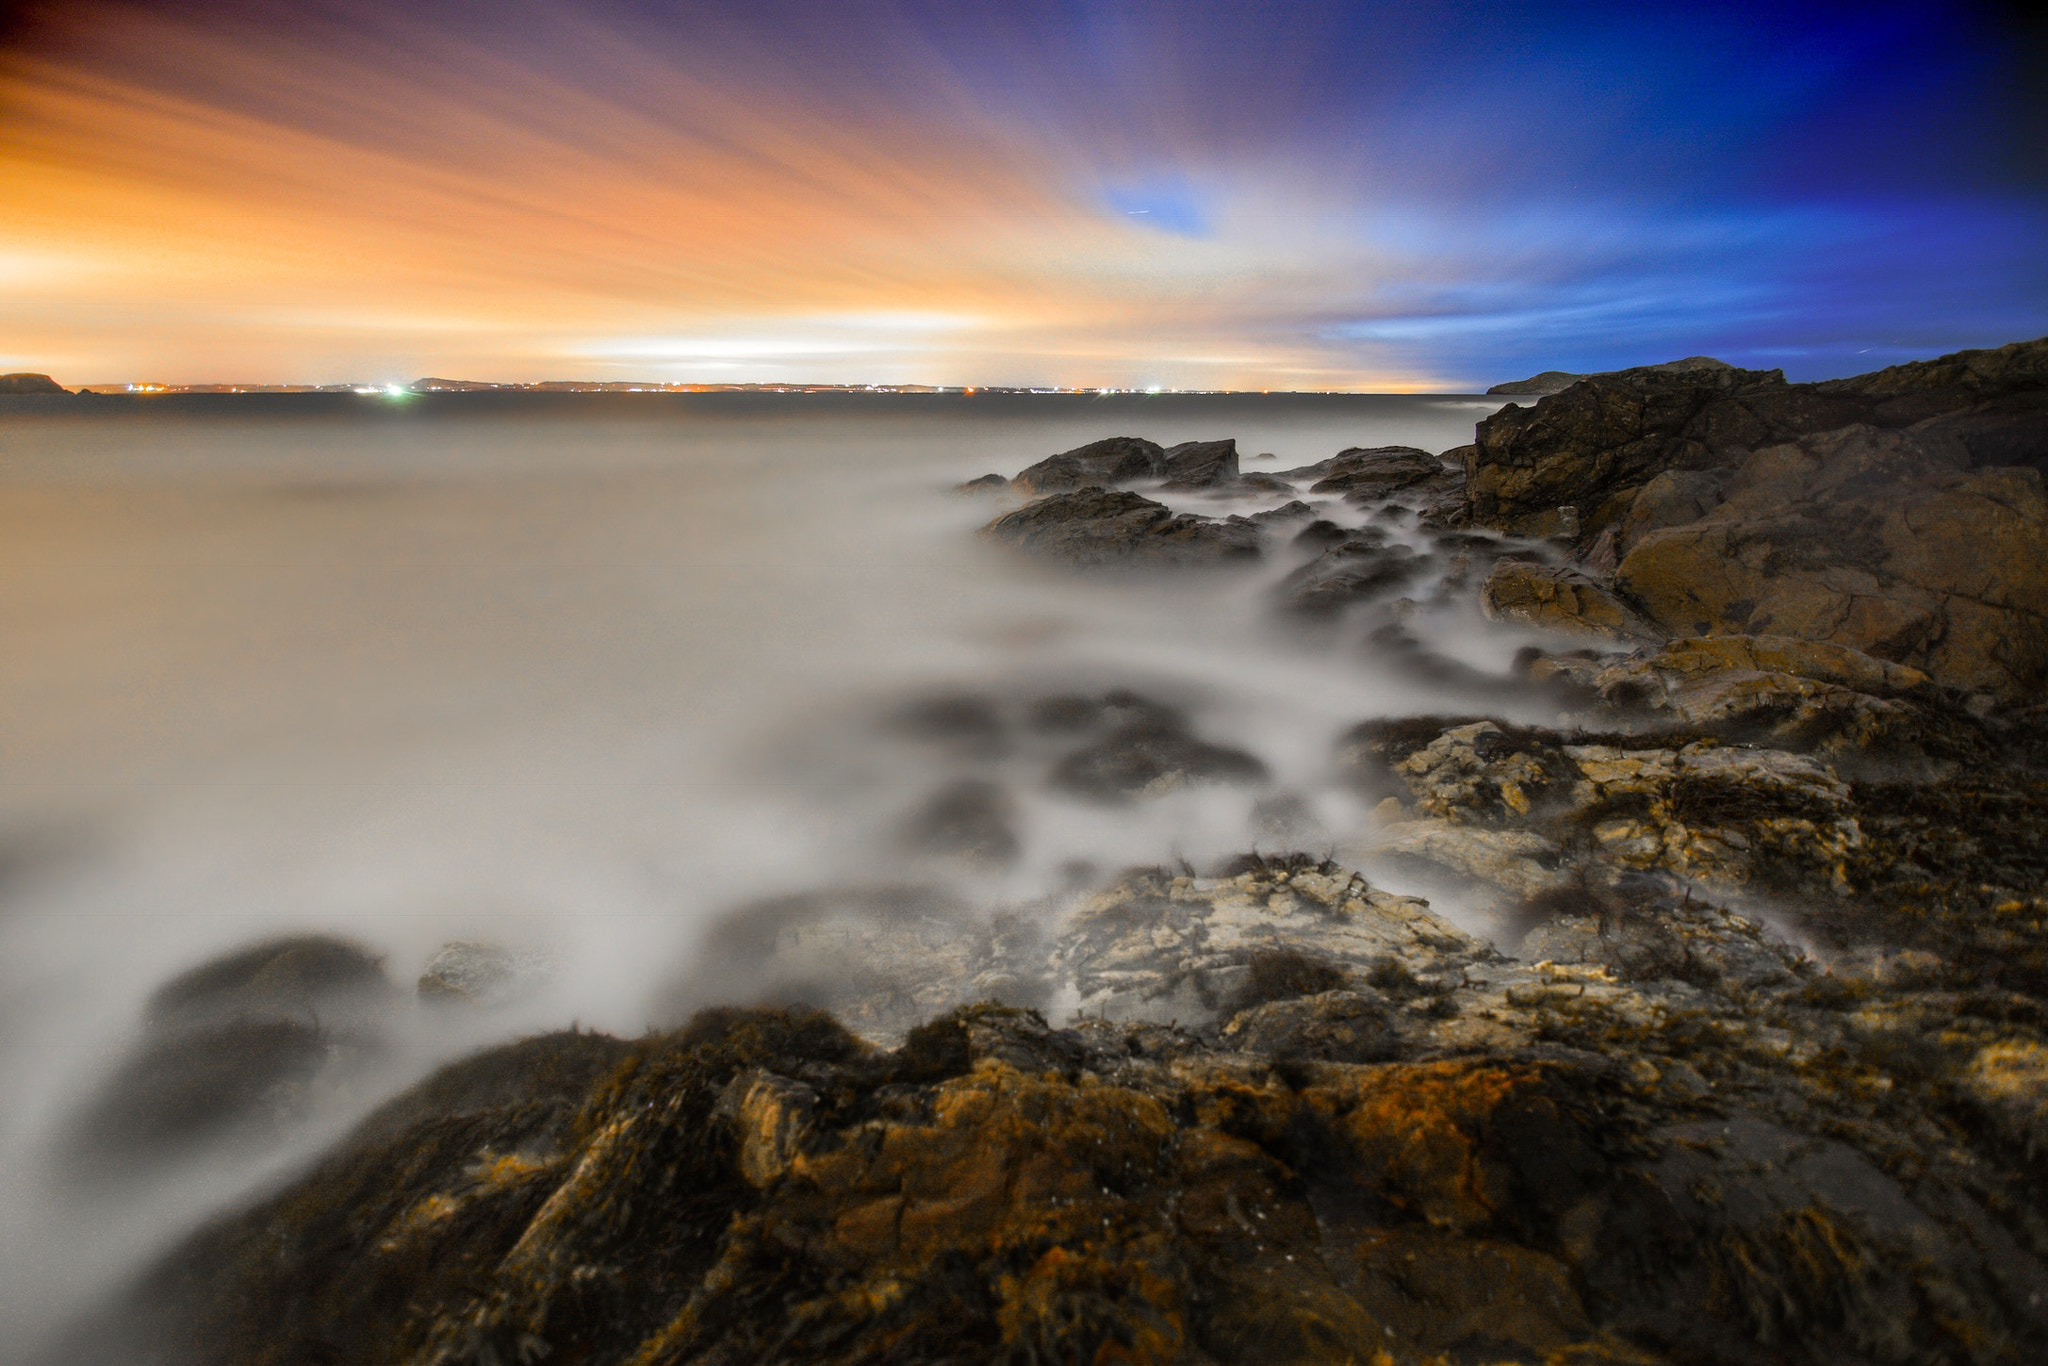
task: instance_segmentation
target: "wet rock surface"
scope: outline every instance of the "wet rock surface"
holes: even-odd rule
[[[2034,547],[2041,343],[1807,387],[1715,364],[1598,375],[1482,424],[1462,482],[1425,451],[1362,448],[1280,475],[1255,516],[1233,443],[1095,442],[1017,476],[1028,502],[983,533],[1077,567],[1198,565],[1270,554],[1266,579],[1240,585],[1291,639],[1336,641],[1428,686],[1436,710],[1335,725],[1327,760],[1351,801],[1304,800],[1292,768],[1197,705],[1119,686],[938,691],[865,719],[871,739],[930,767],[916,798],[877,817],[902,875],[739,905],[707,937],[660,1030],[632,1042],[570,1032],[525,1040],[453,1065],[389,1104],[307,1173],[202,1229],[78,1332],[64,1360],[224,1362],[1247,1362],[2008,1363],[2048,1357],[2048,722],[2029,623],[2048,573]],[[1178,801],[1230,802],[1265,846],[1218,863],[1077,872],[1057,894],[1002,892],[1048,803],[1066,812],[1185,813]],[[312,951],[219,964],[159,997],[162,1038],[293,1027],[291,983],[349,974]],[[1532,642],[1512,674],[1489,674],[1428,635],[1444,619]],[[1181,514],[1116,482],[1244,502],[1238,519]]]
[[[151,995],[139,1035],[114,1071],[69,1123],[64,1164],[78,1177],[138,1176],[222,1144],[259,1145],[280,1136],[306,1114],[315,1086],[376,1049],[379,1017],[397,996],[379,957],[360,945],[324,936],[308,935],[268,941],[220,957],[175,976]]]
[[[1040,558],[1077,568],[1207,566],[1256,560],[1262,552],[1258,528],[1243,520],[1215,519],[1173,510],[1133,492],[1089,488],[1051,496],[995,519],[981,530],[984,537],[1014,546]]]

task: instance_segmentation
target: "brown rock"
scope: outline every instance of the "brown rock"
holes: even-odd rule
[[[1570,568],[1542,565],[1519,559],[1499,559],[1481,587],[1480,606],[1490,620],[1516,622],[1562,632],[1611,640],[1636,641],[1656,639],[1661,633],[1623,600],[1588,575]]]
[[[1700,521],[1647,533],[1623,557],[1616,581],[1652,622],[1675,635],[1764,634],[1826,642],[1922,670],[1941,683],[2013,696],[2030,695],[2048,676],[2048,507],[2037,471],[2011,468],[1963,469],[1959,457],[1912,434],[1856,427],[1758,451],[1737,471],[1726,502]]]

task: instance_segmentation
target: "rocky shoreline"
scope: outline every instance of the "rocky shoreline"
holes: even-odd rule
[[[1033,766],[1072,800],[1128,805],[1204,783],[1256,792],[1257,844],[1224,864],[1078,873],[1069,892],[988,911],[930,882],[826,889],[734,909],[676,999],[731,1001],[637,1041],[563,1032],[458,1062],[390,1103],[288,1187],[208,1225],[77,1332],[65,1360],[213,1362],[2022,1362],[2048,1356],[2048,340],[1818,384],[1692,362],[1591,377],[1486,419],[1457,451],[1365,447],[1277,473],[1242,472],[1235,443],[1104,439],[962,492],[1017,501],[982,528],[985,540],[1087,575],[1226,575],[1276,565],[1271,610],[1289,629],[1370,651],[1442,686],[1441,714],[1365,717],[1332,740],[1332,759],[1373,817],[1336,830],[1266,783],[1267,765],[1167,701],[1131,691],[941,698],[888,719],[903,742]],[[332,940],[261,946],[165,985],[129,1064],[77,1127],[76,1160],[99,1172],[276,1123],[280,1100],[335,1073],[394,991],[373,958]],[[904,864],[1001,865],[1016,855],[1009,789],[982,767],[948,780],[897,831]],[[1502,627],[1546,633],[1497,678],[1434,648],[1417,615],[1436,602],[1474,603]],[[473,1010],[546,965],[459,944],[434,961],[419,996]],[[1462,929],[1430,904],[1446,897],[1478,910]]]

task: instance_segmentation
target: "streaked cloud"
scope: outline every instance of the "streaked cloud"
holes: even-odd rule
[[[47,7],[0,63],[0,317],[11,351],[43,357],[69,379],[402,379],[426,372],[503,379],[622,376],[1273,387],[1462,387],[1549,365],[1592,367],[1701,351],[1837,372],[1872,346],[1932,350],[2048,330],[2047,195],[2022,157],[2023,101],[1996,32],[1979,14],[1938,6],[1728,8],[1715,15],[1594,7],[1300,5],[1272,13],[1221,4],[628,4],[189,1],[172,7],[90,2]]]

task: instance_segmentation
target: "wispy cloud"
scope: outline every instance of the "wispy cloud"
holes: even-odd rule
[[[425,372],[535,379],[645,365],[671,377],[1362,387],[1472,384],[1551,364],[1613,365],[1691,351],[1799,355],[1795,370],[1844,370],[1870,346],[1982,344],[2048,328],[2048,280],[2038,252],[2048,199],[2011,152],[2018,114],[2000,99],[1998,35],[1947,6],[1729,8],[1712,16],[1631,8],[1301,4],[1272,14],[1219,3],[747,4],[333,3],[197,0],[173,8],[73,0],[0,59],[0,320],[14,349],[86,369],[70,378],[403,378]]]

